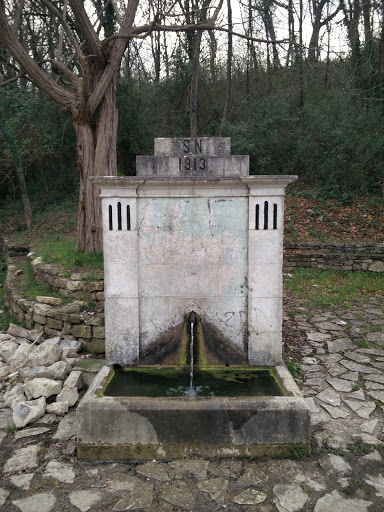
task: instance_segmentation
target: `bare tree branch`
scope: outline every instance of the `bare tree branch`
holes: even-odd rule
[[[102,75],[90,97],[88,105],[91,116],[99,105],[112,81],[115,73],[121,61],[127,42],[127,38],[121,37],[109,38],[112,44],[109,54],[108,63],[105,68]],[[139,2],[139,0],[130,0],[126,9],[122,24],[121,23],[120,33],[130,32],[131,28],[133,24]]]
[[[27,72],[23,71],[19,73],[14,77],[5,81],[0,83],[0,87],[8,85],[13,83],[19,79],[19,78],[23,77],[26,73]]]
[[[15,16],[13,26],[13,30],[17,33],[20,23],[22,15],[22,11],[24,6],[25,0],[19,0],[19,1],[16,8]]]
[[[116,34],[103,41],[104,45],[114,39],[131,39],[139,37],[142,38],[141,34],[145,33],[147,35],[153,30],[165,32],[187,32],[200,30],[217,31],[226,33],[230,33],[235,36],[251,41],[262,43],[270,43],[281,44],[288,43],[290,39],[272,39],[258,38],[250,36],[230,30],[224,27],[216,26],[209,21],[200,23],[185,25],[166,25],[150,24],[132,28],[131,32],[127,34]]]
[[[8,49],[11,54],[28,74],[33,83],[47,94],[63,108],[69,111],[75,101],[75,95],[60,86],[43,70],[39,66],[28,53],[18,40],[14,32],[8,23],[6,14],[4,0],[0,0],[0,31],[3,39]]]
[[[68,77],[72,85],[75,87],[76,91],[81,92],[82,86],[81,81],[70,69],[66,67],[66,65],[56,60],[52,59],[45,59],[45,60],[41,62],[49,62],[54,70],[56,69],[62,74]]]
[[[84,8],[84,3],[80,0],[69,0],[70,5],[76,17],[81,28],[90,53],[95,55],[103,61],[104,61],[104,56],[101,47],[100,41],[96,33]]]
[[[68,38],[72,44],[74,48],[75,53],[77,54],[79,58],[83,58],[83,54],[77,42],[67,24],[65,19],[66,13],[66,6],[63,14],[48,0],[42,0],[48,8],[59,20],[66,33]]]

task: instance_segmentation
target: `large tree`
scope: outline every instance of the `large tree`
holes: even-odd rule
[[[77,136],[77,160],[80,176],[79,208],[77,242],[78,248],[85,251],[102,250],[101,208],[97,189],[90,183],[88,176],[117,175],[116,149],[118,117],[115,94],[115,77],[128,42],[132,37],[145,37],[154,31],[196,30],[196,26],[166,26],[167,13],[157,11],[151,23],[141,26],[133,25],[139,9],[139,0],[128,0],[127,5],[116,6],[115,0],[93,1],[94,12],[90,3],[85,9],[83,0],[18,0],[13,3],[0,0],[0,40],[11,56],[13,70],[18,65],[19,76],[26,78],[69,113]],[[33,24],[42,33],[50,35],[50,44],[40,41],[41,48],[36,52],[36,37],[29,45],[25,34]],[[200,28],[212,28],[222,4],[221,0],[211,16]],[[24,21],[28,28],[23,30]]]

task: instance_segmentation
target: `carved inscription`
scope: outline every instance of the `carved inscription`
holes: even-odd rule
[[[185,171],[194,170],[198,170],[196,169],[205,170],[206,168],[206,159],[203,157],[187,157],[181,158],[180,156],[179,161],[179,170],[187,170]]]
[[[207,162],[205,157],[198,155],[203,153],[202,146],[202,139],[184,139],[183,144],[183,150],[185,154],[184,156],[179,158],[179,171],[202,171],[206,170]],[[185,156],[187,155],[194,155],[192,156]]]
[[[184,153],[194,153],[192,154],[202,153],[202,139],[185,139],[183,143]]]

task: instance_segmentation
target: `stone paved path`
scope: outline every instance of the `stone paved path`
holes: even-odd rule
[[[75,455],[75,408],[62,419],[50,414],[14,433],[6,433],[12,419],[11,410],[0,401],[0,511],[14,512],[119,511],[137,510],[152,511],[253,511],[378,512],[384,510],[384,302],[372,299],[359,308],[343,311],[327,310],[308,318],[304,310],[295,316],[298,327],[306,333],[307,342],[302,348],[303,392],[312,412],[313,434],[313,451],[311,457],[300,459],[300,453],[292,453],[292,459],[218,460],[191,459],[164,462],[90,463],[79,462]]]

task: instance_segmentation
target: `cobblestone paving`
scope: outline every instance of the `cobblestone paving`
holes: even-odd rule
[[[162,462],[86,463],[77,460],[75,449],[75,407],[63,419],[49,414],[12,434],[6,427],[12,423],[12,411],[0,401],[0,510],[9,512],[118,511],[138,510],[153,511],[258,511],[373,512],[384,511],[384,312],[382,302],[372,300],[355,309],[323,311],[308,318],[304,310],[294,317],[298,327],[306,333],[307,342],[302,348],[303,392],[312,413],[313,448],[311,457],[301,459],[299,453],[292,453],[291,459],[217,460],[193,459]]]

